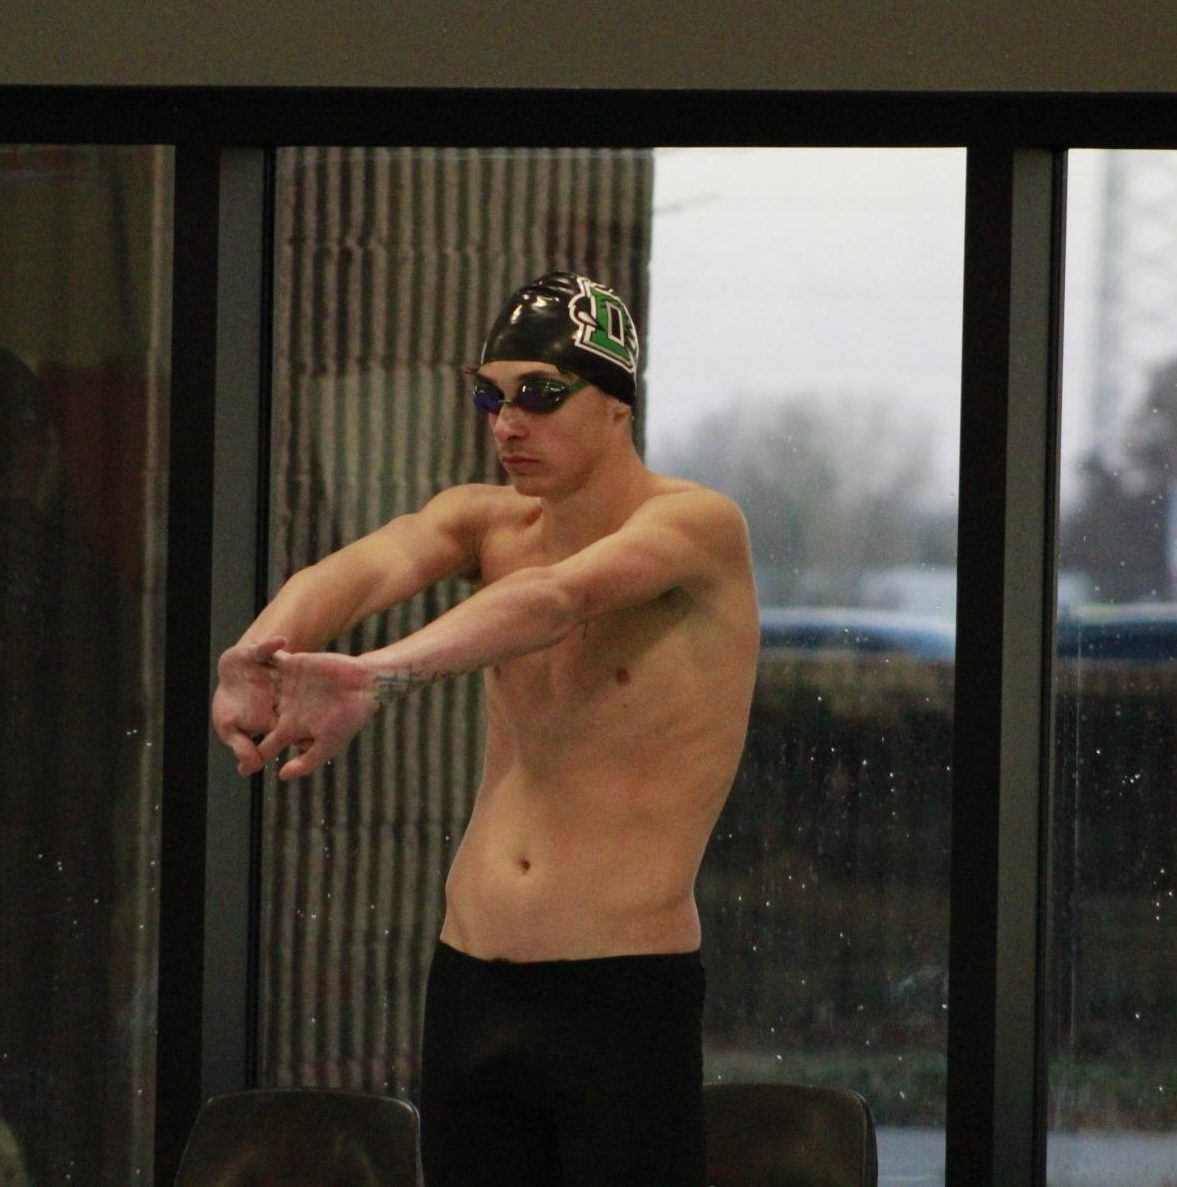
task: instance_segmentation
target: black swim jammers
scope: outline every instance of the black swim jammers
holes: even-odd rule
[[[699,1187],[705,1180],[702,1096],[702,1016],[705,976],[699,952],[517,963],[476,959],[439,942],[430,971],[426,1001],[421,1098],[422,1150],[426,1187]]]

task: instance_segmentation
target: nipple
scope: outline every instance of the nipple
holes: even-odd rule
[[[620,685],[626,684],[630,681],[631,677],[628,669],[624,667],[617,668],[614,674],[616,682]]]

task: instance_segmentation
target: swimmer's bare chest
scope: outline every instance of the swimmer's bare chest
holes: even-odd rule
[[[662,697],[689,699],[691,598],[681,590],[672,590],[647,605],[609,614],[578,625],[567,637],[546,650],[498,664],[486,674],[488,705],[494,727],[505,734],[519,753],[531,753],[533,743],[541,743],[545,753],[600,730],[617,739],[644,731],[646,715],[657,712],[656,690]]]
[[[698,694],[705,677],[706,658],[699,639],[700,609],[690,591],[675,587],[649,602],[608,613],[577,625],[564,639],[544,650],[500,663],[485,673],[488,714],[487,784],[496,782],[510,765],[521,776],[553,783],[591,784],[597,770],[617,784],[616,760],[622,753],[633,760],[637,741],[647,739],[643,751],[670,749],[674,740],[667,732],[673,719],[690,731],[701,702]],[[482,560],[484,581],[493,582],[521,568],[558,562],[564,555],[545,546],[525,519],[501,527],[488,541]]]
[[[699,639],[698,608],[687,591],[674,588],[651,602],[584,622],[551,648],[501,663],[487,673],[487,742],[482,785],[447,887],[447,917],[442,937],[475,955],[535,959],[689,949],[698,943],[698,919],[692,892],[699,859],[731,776],[730,747],[718,746],[703,716],[707,655]],[[529,545],[526,536],[504,533],[494,540],[484,560],[484,580],[496,580],[519,568],[561,559]]]

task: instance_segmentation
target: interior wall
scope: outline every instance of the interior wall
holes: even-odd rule
[[[474,5],[467,0],[431,0],[424,5],[398,0],[296,0],[279,5],[252,0],[228,0],[206,7],[142,0],[97,7],[92,0],[51,0],[9,8],[0,45],[0,81],[11,84],[420,87],[776,89],[810,91],[1177,91],[1177,8],[1168,0],[1045,0],[1033,4],[1011,0],[692,0],[632,0],[625,5],[592,0],[544,6],[521,0]]]

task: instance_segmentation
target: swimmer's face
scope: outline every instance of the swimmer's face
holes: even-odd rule
[[[476,373],[500,389],[507,401],[497,413],[487,413],[499,458],[517,491],[533,495],[554,495],[581,485],[604,450],[612,447],[611,440],[618,422],[629,419],[629,408],[590,384],[577,388],[552,411],[531,412],[511,403],[524,379],[543,377],[562,380],[576,388],[579,378],[561,372],[554,364],[538,361],[498,361],[481,364]]]

